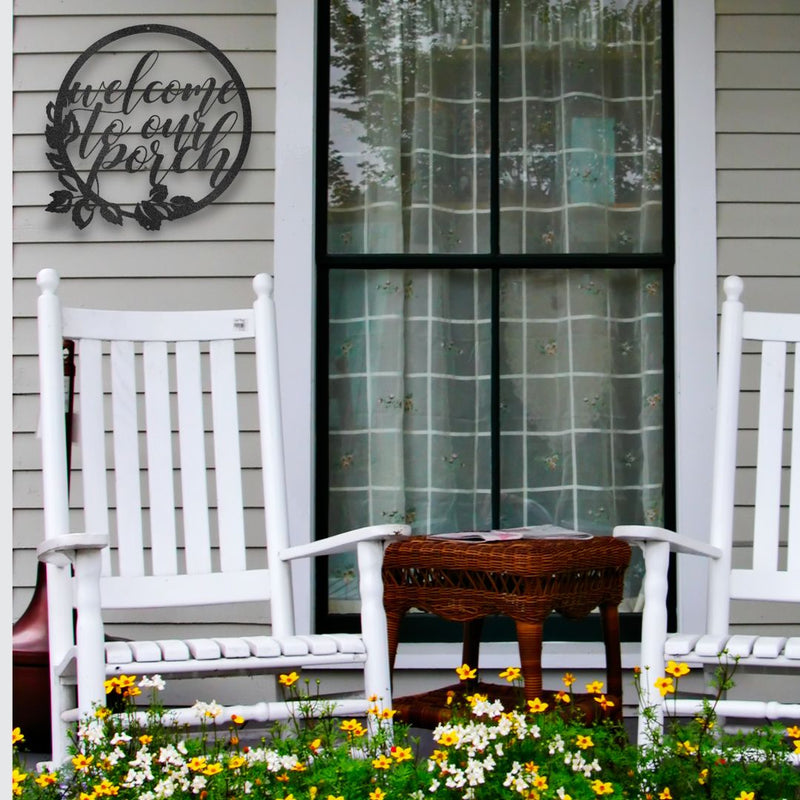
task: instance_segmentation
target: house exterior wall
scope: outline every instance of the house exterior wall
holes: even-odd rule
[[[720,288],[725,277],[735,273],[745,280],[744,307],[780,311],[800,310],[800,94],[800,5],[794,0],[718,0],[716,41],[717,129],[718,276]],[[745,398],[742,407],[740,450],[738,456],[738,491],[736,561],[747,564],[751,553],[746,530],[752,529],[752,475],[755,466],[756,438],[753,428],[756,403]],[[742,631],[764,630],[764,604],[734,604],[733,619]],[[778,603],[768,614],[785,636],[788,627],[800,632],[796,606]],[[745,354],[742,378],[747,389],[757,390],[758,377],[756,365]]]
[[[61,294],[67,304],[124,308],[127,304],[144,302],[152,308],[249,306],[252,302],[251,278],[258,271],[272,271],[273,255],[276,0],[192,0],[142,0],[132,3],[109,0],[100,14],[94,1],[14,0],[13,227],[13,618],[18,618],[28,604],[36,574],[35,546],[41,541],[43,528],[37,401],[36,272],[44,266],[55,267],[62,275]],[[245,163],[231,185],[213,204],[183,219],[166,223],[157,231],[147,231],[128,218],[121,228],[97,219],[80,231],[72,222],[69,214],[44,213],[52,192],[60,187],[56,173],[46,159],[46,110],[75,59],[101,37],[119,29],[146,22],[185,28],[207,39],[229,58],[245,83],[252,110],[252,135]]]
[[[273,268],[273,211],[281,213],[275,206],[276,0],[194,0],[190,7],[182,0],[141,0],[135,5],[109,0],[98,14],[95,0],[15,0],[14,66],[13,353],[13,618],[22,614],[31,595],[36,568],[35,551],[42,529],[36,389],[35,274],[43,266],[54,266],[63,274],[63,295],[69,303],[124,306],[128,297],[145,298],[155,307],[249,304],[252,273]],[[44,213],[50,192],[59,187],[45,156],[45,108],[74,59],[102,35],[134,23],[155,21],[199,32],[225,52],[243,76],[253,108],[253,139],[244,169],[230,188],[212,207],[154,233],[131,226],[121,229],[94,224],[80,232],[65,216]],[[717,70],[718,280],[733,272],[746,278],[747,301],[764,308],[799,308],[800,202],[797,177],[800,166],[800,107],[796,101],[800,78],[800,12],[796,0],[717,0]],[[737,621],[743,626],[760,622],[757,609],[737,608]],[[752,466],[753,446],[740,456],[743,471]],[[295,187],[285,186],[276,196],[290,197]],[[302,458],[299,469],[308,473],[312,466]],[[311,180],[311,165],[299,163]],[[745,505],[738,512],[743,520],[749,512]],[[299,285],[287,277],[287,287]]]

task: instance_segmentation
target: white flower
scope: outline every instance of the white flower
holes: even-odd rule
[[[156,798],[167,798],[172,796],[176,790],[175,782],[168,778],[159,782],[154,788],[154,794]]]
[[[429,786],[429,790],[431,793],[435,793],[438,789],[440,785],[439,781],[437,780],[433,780]]]
[[[161,691],[165,690],[165,682],[159,674],[156,674],[149,678],[146,676],[142,678],[138,684],[140,688],[152,688]]]
[[[104,725],[102,721],[96,718],[92,718],[80,724],[77,733],[79,739],[83,741],[87,741],[95,745],[101,745],[105,738],[105,734]]]
[[[210,718],[215,719],[222,713],[223,709],[214,699],[211,703],[207,703],[198,700],[192,707],[192,710],[202,719]]]
[[[124,744],[131,741],[131,736],[123,732],[117,732],[110,741],[111,744],[116,746],[117,745]]]
[[[204,789],[207,783],[207,778],[202,775],[195,775],[190,785],[192,792],[198,793]]]

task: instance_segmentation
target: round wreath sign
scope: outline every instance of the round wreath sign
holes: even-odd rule
[[[217,47],[195,33],[172,26],[147,24],[123,28],[100,39],[79,56],[64,78],[55,101],[47,105],[48,124],[45,130],[49,163],[57,172],[62,188],[53,192],[46,211],[71,214],[73,223],[82,230],[94,219],[96,212],[109,223],[121,225],[127,216],[147,230],[159,230],[162,223],[188,216],[212,203],[230,186],[244,162],[251,136],[251,111],[245,85],[231,62]],[[185,41],[159,50],[147,46],[156,34]],[[196,46],[187,49],[186,40]]]

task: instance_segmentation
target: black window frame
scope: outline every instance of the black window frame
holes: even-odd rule
[[[500,252],[499,113],[500,0],[491,0],[491,64],[490,249],[488,253],[460,254],[393,253],[381,254],[328,253],[327,215],[330,67],[330,3],[326,0],[316,0],[317,31],[314,230],[315,294],[314,498],[313,512],[315,539],[329,536],[328,526],[328,376],[329,274],[334,269],[485,269],[492,273],[492,495],[493,525],[498,525],[500,503],[499,402],[499,276],[502,269],[555,269],[578,270],[619,268],[626,265],[660,269],[663,275],[664,321],[664,525],[674,530],[676,517],[674,301],[675,240],[674,25],[674,0],[661,0],[662,70],[662,250],[657,253],[604,253],[513,254]],[[360,631],[359,614],[333,613],[328,609],[327,558],[319,558],[315,566],[313,611],[316,632]],[[462,641],[462,623],[452,623],[429,614],[407,615],[400,629],[400,641]],[[599,641],[603,639],[599,615],[569,621],[553,613],[544,625],[544,640]],[[516,634],[512,620],[497,617],[487,621],[481,637],[485,641],[516,641]],[[621,641],[639,641],[641,636],[641,613],[620,612]],[[671,557],[668,581],[668,629],[674,629],[677,617],[675,558]]]

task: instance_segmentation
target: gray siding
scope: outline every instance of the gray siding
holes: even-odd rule
[[[718,272],[720,280],[735,273],[745,278],[745,305],[755,309],[800,311],[800,85],[800,4],[795,0],[718,0],[716,53],[717,110]],[[737,458],[737,543],[735,562],[747,565],[751,552],[746,531],[752,525],[753,477],[756,455],[756,437],[753,429],[756,407],[754,395],[743,400],[741,424],[743,438]],[[794,606],[765,609],[764,604],[734,604],[734,619],[741,630],[763,629],[768,609],[772,623],[794,626],[795,634],[800,628]],[[755,393],[758,379],[755,364],[746,355],[743,367],[744,388]]]
[[[62,275],[62,295],[69,304],[120,307],[131,305],[153,308],[250,305],[252,295],[250,280],[257,271],[271,271],[274,183],[275,79],[275,0],[139,0],[135,3],[112,0],[99,5],[93,0],[14,0],[13,231],[13,524],[13,613],[15,620],[29,603],[36,570],[35,548],[42,536],[40,461],[38,427],[35,308],[37,292],[34,275],[44,266],[56,267]],[[81,232],[72,223],[68,214],[45,213],[51,192],[59,188],[56,174],[46,159],[45,110],[75,58],[100,37],[127,26],[150,22],[186,28],[211,41],[232,61],[246,85],[252,109],[253,135],[242,171],[214,204],[184,219],[165,223],[159,231],[146,231],[129,219],[121,228],[97,219]],[[187,54],[163,53],[163,64]],[[123,202],[138,198],[118,195]]]

